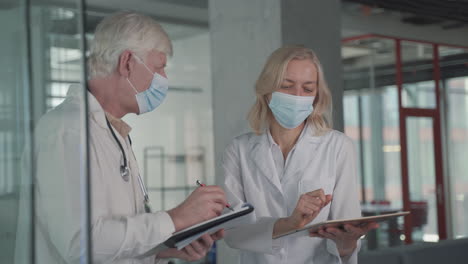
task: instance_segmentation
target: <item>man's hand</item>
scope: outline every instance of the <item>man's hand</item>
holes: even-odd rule
[[[159,253],[156,257],[157,259],[170,258],[176,258],[181,259],[187,261],[196,261],[201,259],[206,256],[207,253],[210,249],[215,241],[220,239],[224,237],[224,230],[222,229],[211,235],[206,234],[201,237],[197,240],[188,245],[182,249],[178,250],[174,248],[167,249]]]
[[[206,187],[201,187],[194,190],[187,199],[178,206],[168,211],[168,213],[171,217],[174,223],[176,232],[180,230],[201,222],[205,221],[220,215],[227,203],[224,192],[219,186],[204,186]]]

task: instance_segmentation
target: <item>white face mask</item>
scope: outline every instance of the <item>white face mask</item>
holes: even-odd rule
[[[153,73],[149,68],[139,57],[135,56],[145,67],[149,72],[153,74],[153,78],[149,86],[149,88],[139,93],[134,86],[127,77],[127,80],[136,93],[135,97],[139,108],[139,114],[146,113],[152,111],[162,104],[167,95],[168,87],[168,79],[161,75],[155,72]]]
[[[269,105],[269,106],[275,118],[279,124],[283,127],[288,129],[292,129],[297,127],[312,113],[313,109],[314,96],[296,96],[283,93],[279,92],[273,92]]]

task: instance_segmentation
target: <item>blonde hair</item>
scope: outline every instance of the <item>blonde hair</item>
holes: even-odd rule
[[[328,131],[332,128],[332,121],[331,117],[332,101],[331,94],[326,82],[321,64],[318,58],[312,50],[300,45],[290,45],[281,47],[272,53],[268,59],[255,85],[256,101],[248,115],[248,121],[253,131],[258,135],[262,134],[266,128],[270,125],[273,115],[268,105],[268,96],[280,88],[282,82],[289,62],[292,60],[310,60],[316,66],[318,73],[318,88],[316,97],[313,104],[314,109],[310,116],[307,118],[308,122],[314,125],[316,134],[321,135]]]
[[[90,50],[90,55],[88,59],[88,63],[90,79],[97,77],[105,77],[109,75],[116,69],[120,55],[123,51],[128,50],[133,51],[139,58],[145,58],[148,52],[155,50],[162,52],[169,56],[172,56],[172,44],[167,34],[159,24],[149,16],[133,12],[120,12],[107,17],[100,22],[96,28],[94,38]]]

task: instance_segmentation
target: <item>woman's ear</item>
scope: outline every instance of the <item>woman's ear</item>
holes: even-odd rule
[[[133,56],[133,54],[128,50],[126,50],[121,53],[121,54],[118,61],[117,70],[118,74],[120,75],[128,78],[134,67],[135,60],[132,60]]]

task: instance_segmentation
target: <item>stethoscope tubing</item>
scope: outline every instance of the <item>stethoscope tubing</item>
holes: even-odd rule
[[[109,121],[106,116],[106,122],[109,129],[121,152],[122,152],[123,158],[123,165],[121,165],[121,170],[122,166],[127,172],[128,170],[128,162],[126,154],[124,149],[121,143],[118,139]],[[141,190],[143,194],[145,203],[149,203],[149,196],[145,185],[140,175],[138,175],[138,180],[140,187]],[[128,134],[128,138],[131,145],[132,143],[130,136]],[[121,175],[125,182],[125,176],[122,172],[122,175]]]

